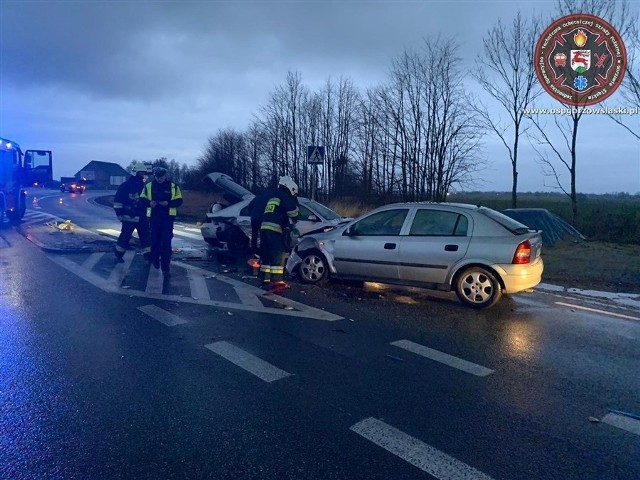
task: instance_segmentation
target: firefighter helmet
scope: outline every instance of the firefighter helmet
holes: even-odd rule
[[[284,176],[280,177],[278,185],[286,187],[293,196],[296,196],[298,193],[298,186],[296,182],[289,176],[287,175],[288,176]]]

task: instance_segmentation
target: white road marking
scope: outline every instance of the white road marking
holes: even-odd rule
[[[188,270],[187,275],[190,286],[190,290],[192,298],[210,300],[210,293],[207,287],[206,281],[204,276],[195,272],[192,270]]]
[[[101,234],[113,237],[118,238],[121,232],[117,230],[113,229],[97,229],[97,232],[101,233]]]
[[[163,290],[163,286],[164,278],[160,270],[150,267],[147,279],[145,292],[150,294],[154,294],[161,295]]]
[[[253,311],[277,313],[281,315],[285,315],[310,318],[329,321],[334,321],[343,319],[343,317],[282,297],[275,295],[264,297],[266,292],[258,288],[237,280],[217,274],[215,279],[233,286],[238,296],[246,305],[244,309]],[[284,306],[289,306],[293,310],[287,310],[264,307],[257,297],[262,297],[267,298]],[[211,272],[183,262],[177,261],[172,263],[186,269],[188,271],[192,270],[201,274],[206,277],[211,275]],[[257,301],[244,301],[251,295],[255,296]],[[214,302],[215,306],[222,302]]]
[[[173,233],[178,236],[198,240],[204,241],[202,235],[198,235],[182,231],[182,230],[174,228]],[[115,237],[119,237],[120,231],[113,229],[97,229],[96,231],[104,235]],[[135,231],[133,236],[137,238],[137,235]]]
[[[221,341],[205,345],[205,347],[266,382],[272,382],[290,376],[291,374],[274,366],[267,362],[225,341]]]
[[[124,259],[124,263],[115,263],[115,255],[114,260],[115,265],[113,270],[112,270],[108,279],[108,282],[115,286],[116,288],[120,288],[134,258],[135,252],[125,252],[123,259]]]
[[[494,370],[490,369],[442,352],[435,350],[408,340],[402,340],[393,342],[390,344],[430,359],[477,376],[487,376],[494,372]]]
[[[602,418],[602,422],[627,431],[640,436],[640,420],[625,416],[613,413],[609,413]]]
[[[377,419],[371,417],[358,422],[349,429],[436,478],[440,480],[493,480],[491,477],[431,446]]]
[[[600,314],[618,317],[619,318],[623,318],[633,320],[640,320],[640,317],[636,317],[623,314],[620,314],[603,310],[572,304],[561,302],[554,302],[558,305],[564,306],[566,307],[578,309]]]
[[[174,229],[173,233],[176,235],[183,237],[199,240],[204,242],[204,240],[201,234],[197,235],[192,233],[189,233],[179,229]]]
[[[105,252],[100,252],[96,253],[93,253],[82,263],[82,267],[88,270],[92,270],[93,268],[99,261],[103,256]]]
[[[281,297],[276,296],[264,297],[291,309],[264,306],[258,298],[263,296],[265,292],[255,287],[218,274],[215,279],[232,285],[243,303],[202,299],[162,293],[162,274],[152,267],[147,282],[147,290],[123,289],[120,284],[116,284],[115,278],[106,279],[95,272],[87,269],[66,257],[58,254],[48,254],[47,258],[91,284],[106,292],[136,297],[153,299],[179,303],[186,303],[209,306],[222,309],[263,313],[326,321],[332,321],[341,320],[343,317]],[[172,265],[177,265],[187,270],[191,270],[204,276],[211,276],[212,272],[180,262],[172,262]],[[149,288],[149,281],[152,277],[157,282],[154,287]],[[122,264],[116,264],[123,271]],[[249,300],[252,294],[256,298]]]
[[[155,305],[147,305],[137,308],[139,310],[146,314],[165,325],[170,327],[178,325],[187,323],[187,321],[178,316],[171,313]]]

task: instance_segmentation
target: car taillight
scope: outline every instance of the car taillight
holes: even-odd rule
[[[530,241],[526,240],[521,242],[516,249],[512,262],[512,264],[525,264],[530,263],[531,257],[531,246]]]

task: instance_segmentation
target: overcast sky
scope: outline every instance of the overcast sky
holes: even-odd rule
[[[266,105],[275,87],[285,82],[287,72],[299,72],[305,85],[315,91],[329,78],[348,77],[360,90],[385,82],[392,59],[407,49],[419,47],[427,36],[455,37],[462,47],[460,53],[470,66],[480,51],[483,37],[499,18],[509,23],[519,8],[526,15],[541,13],[554,18],[555,1],[394,1],[390,0],[294,1],[202,0],[198,1],[0,0],[0,136],[17,141],[22,147],[54,150],[54,177],[73,175],[91,160],[111,161],[126,166],[133,160],[153,160],[162,156],[193,166],[210,136],[228,127],[243,131],[260,107]],[[581,121],[577,190],[586,193],[625,192],[640,193],[640,144],[605,116],[592,116]],[[510,161],[496,139],[487,138],[483,159],[489,168],[482,173],[485,190],[511,190]],[[520,165],[520,191],[543,191],[551,181],[545,180],[530,148],[524,145]],[[626,106],[617,91],[607,102],[609,106]],[[630,121],[640,123],[640,115]]]

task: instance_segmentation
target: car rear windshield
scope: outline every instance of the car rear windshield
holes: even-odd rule
[[[529,227],[515,220],[510,217],[492,209],[485,207],[479,207],[478,211],[483,214],[495,221],[514,234],[521,234],[529,232]]]
[[[341,216],[329,208],[318,202],[313,200],[310,200],[305,204],[328,221],[342,218]]]

